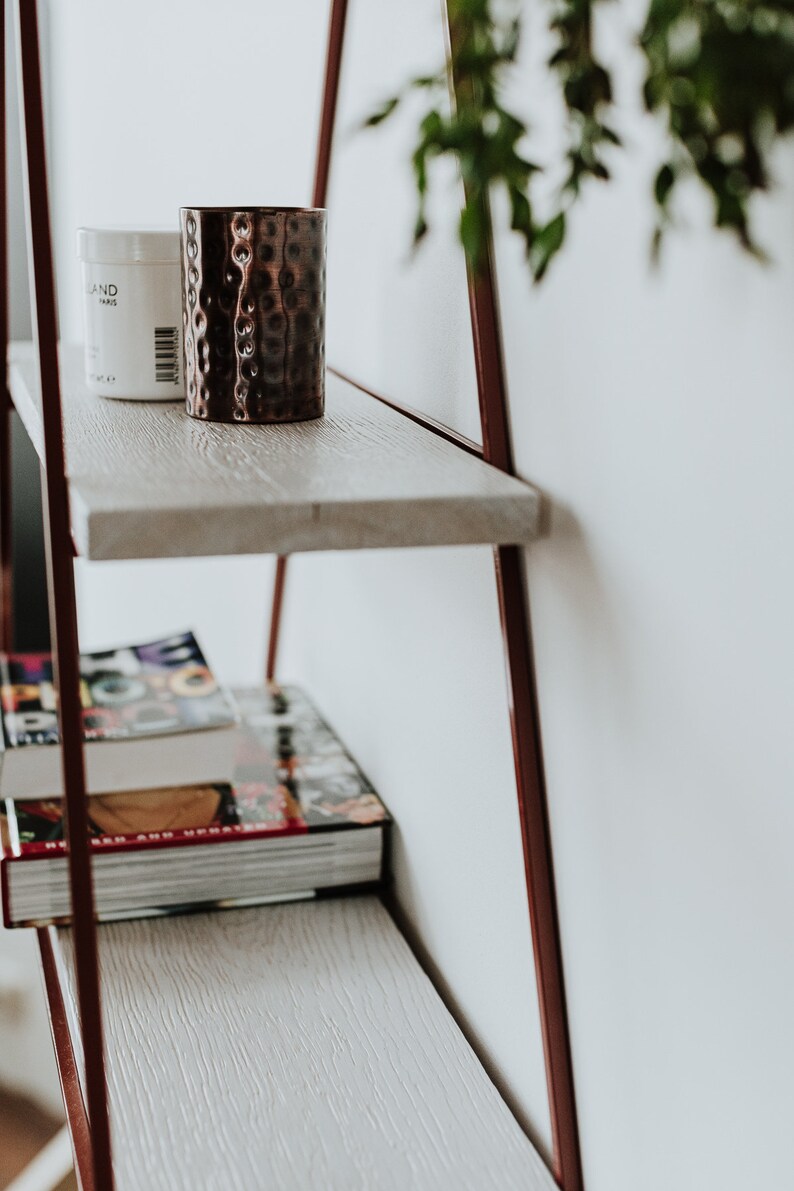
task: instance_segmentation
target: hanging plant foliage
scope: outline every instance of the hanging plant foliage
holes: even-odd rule
[[[609,159],[622,145],[614,126],[613,90],[610,72],[595,55],[593,32],[594,10],[608,0],[555,0],[548,12],[555,48],[546,65],[560,91],[567,119],[563,161],[537,163],[526,158],[523,148],[529,127],[522,115],[506,106],[504,96],[509,73],[514,69],[522,33],[520,11],[507,18],[493,0],[448,0],[452,60],[434,74],[415,78],[366,120],[371,128],[387,120],[409,94],[420,91],[427,99],[412,160],[419,201],[413,240],[418,244],[428,231],[426,203],[433,159],[454,156],[464,182],[465,200],[460,219],[460,237],[470,263],[477,268],[488,245],[489,193],[501,186],[508,196],[512,229],[522,237],[532,275],[539,281],[564,244],[568,214],[590,179],[606,183],[610,177]],[[770,186],[769,156],[776,140],[794,128],[794,0],[652,0],[638,47],[645,59],[644,104],[665,125],[669,151],[655,176],[652,197],[657,212],[652,248],[657,253],[664,233],[673,224],[674,198],[682,179],[696,177],[712,198],[714,225],[731,231],[747,251],[763,256],[751,230],[750,199]],[[545,169],[562,178],[550,214],[546,203],[544,219],[536,217],[537,179]],[[449,106],[450,70],[456,102]]]

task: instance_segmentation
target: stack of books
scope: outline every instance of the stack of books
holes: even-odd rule
[[[191,633],[160,642],[82,657],[84,730],[96,907],[101,921],[279,901],[372,886],[383,878],[389,816],[365,777],[304,693],[291,686],[228,693],[216,681]],[[0,783],[3,858],[0,862],[4,924],[11,927],[68,922],[70,907],[57,726],[53,696],[51,661],[48,655],[10,655],[0,658],[0,696],[4,744]]]
[[[129,789],[132,774],[139,789],[231,780],[234,762],[238,716],[233,699],[215,680],[192,632],[151,643],[81,656],[81,695],[88,792],[108,794]],[[0,654],[0,701],[2,705],[2,763],[0,769],[0,797],[32,800],[63,793],[52,661],[50,654]]]

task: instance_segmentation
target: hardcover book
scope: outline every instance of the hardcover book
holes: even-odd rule
[[[99,919],[110,920],[312,896],[324,890],[373,885],[383,877],[387,812],[364,775],[302,691],[296,687],[274,687],[236,693],[242,715],[233,784],[206,783],[189,787],[97,795],[89,805],[96,903]],[[30,926],[69,921],[68,875],[61,799],[29,801],[6,800],[2,817],[3,859],[0,863],[5,925]]]
[[[232,697],[217,684],[192,633],[188,632],[159,641],[81,656],[81,696],[88,788],[90,793],[191,784],[201,781],[229,781],[232,773],[237,712]],[[61,761],[51,654],[0,654],[0,705],[3,745],[0,797],[27,798],[62,794]]]

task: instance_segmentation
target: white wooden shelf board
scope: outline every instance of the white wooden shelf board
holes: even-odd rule
[[[327,379],[327,414],[320,420],[281,426],[219,425],[188,419],[181,403],[151,403],[102,399],[91,394],[84,383],[81,348],[63,345],[60,354],[67,464],[74,538],[78,553],[93,560],[469,544],[526,544],[538,535],[539,495],[534,488],[491,467],[330,374]],[[32,344],[15,344],[11,351],[10,386],[13,400],[40,458],[43,452],[40,382]]]
[[[295,1191],[556,1191],[552,1176],[516,1122],[378,898],[366,896],[104,925],[99,930],[109,1094],[117,1191],[249,1191],[264,1187]],[[72,1033],[76,1032],[75,986],[70,931],[56,932],[56,958]]]

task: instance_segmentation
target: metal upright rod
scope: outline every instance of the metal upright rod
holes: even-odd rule
[[[112,1191],[113,1184],[99,980],[99,973],[82,733],[78,632],[58,360],[57,320],[46,167],[46,157],[36,0],[18,0],[20,59],[27,172],[35,318],[34,323],[41,386],[44,445],[43,487],[53,656],[56,675],[67,832],[78,999],[84,1059],[85,1093],[90,1126],[95,1191]]]
[[[554,1177],[563,1191],[582,1191],[583,1179],[552,854],[527,591],[525,587],[523,553],[517,546],[498,546],[494,552],[497,590],[505,654],[516,781],[551,1123]],[[469,297],[483,443],[483,459],[510,474],[515,474],[494,266],[490,211],[487,199],[483,201],[482,218],[489,242],[479,269],[469,268]],[[461,32],[450,18],[448,0],[442,0],[450,50]],[[463,83],[452,71],[451,85],[453,103]]]
[[[327,48],[323,97],[316,158],[312,205],[321,208],[326,205],[340,76],[347,15],[347,0],[332,0]]]
[[[313,206],[322,208],[326,205],[331,156],[347,14],[347,0],[332,0],[329,28],[323,96],[316,159],[312,201]],[[266,677],[268,681],[275,678],[277,658],[288,563],[288,556],[279,555],[276,562],[266,666]]]
[[[279,555],[276,560],[267,655],[266,664],[266,681],[270,682],[275,679],[282,613],[288,561],[288,556]]]
[[[582,1191],[583,1183],[555,885],[534,667],[528,596],[525,585],[523,552],[517,546],[499,546],[494,549],[496,580],[508,680],[511,727],[522,838],[552,1133],[554,1175],[563,1191]],[[490,254],[479,272],[470,274],[470,297],[485,460],[514,475],[497,308]]]
[[[4,0],[0,17],[0,102],[2,109],[0,120],[0,253],[0,350],[3,362],[2,382],[0,386],[0,649],[10,651],[13,647],[12,508],[12,480],[11,423],[12,405],[9,393],[7,370],[9,323],[8,311],[9,297],[8,272],[8,227],[6,97],[6,48],[5,29],[6,8]]]

